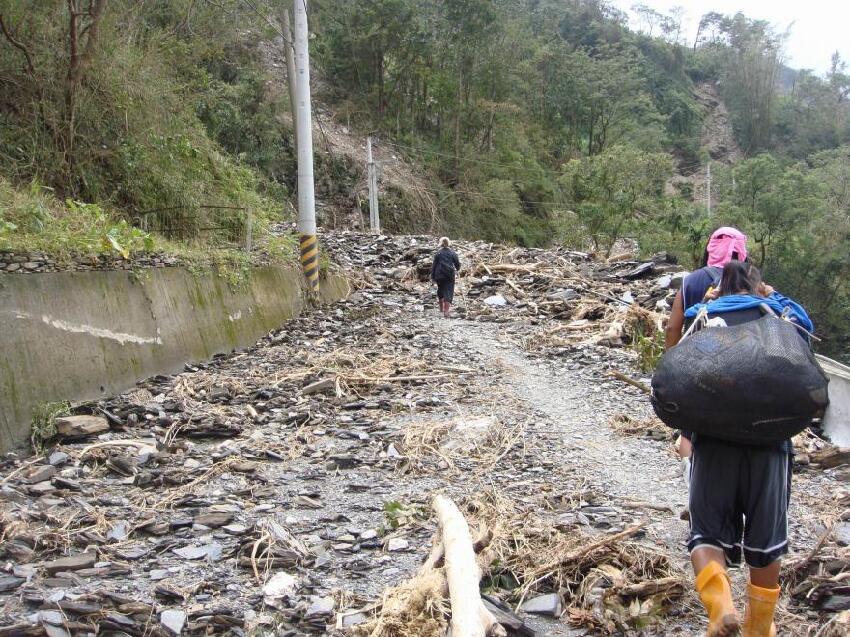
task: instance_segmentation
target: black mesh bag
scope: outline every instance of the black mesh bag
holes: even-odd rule
[[[768,444],[789,438],[803,430],[817,413],[828,405],[828,380],[806,343],[792,324],[775,316],[766,316],[758,320],[727,327],[707,327],[688,337],[664,354],[652,378],[652,405],[659,418],[669,426],[732,441],[755,444]]]

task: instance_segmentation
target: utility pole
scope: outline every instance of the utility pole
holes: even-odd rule
[[[296,118],[298,206],[297,227],[299,234],[301,262],[304,273],[312,291],[319,292],[319,249],[316,231],[311,106],[307,11],[306,0],[294,0],[294,39],[296,78]]]
[[[372,153],[372,138],[370,135],[367,139],[367,174],[369,198],[370,222],[370,231],[374,234],[380,234],[380,223],[378,197],[377,180],[376,168]]]
[[[707,165],[706,197],[707,207],[707,213],[709,217],[711,214],[711,186],[712,184],[711,169],[710,159]]]

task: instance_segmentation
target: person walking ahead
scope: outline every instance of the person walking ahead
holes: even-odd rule
[[[732,260],[747,261],[747,236],[738,229],[731,227],[721,227],[713,232],[705,249],[701,268],[686,276],[675,297],[666,329],[665,342],[665,349],[669,349],[679,342],[686,324],[685,311],[696,304],[702,302],[710,289],[718,287],[723,267]],[[690,481],[691,436],[688,431],[682,431],[679,447],[679,453],[682,460],[683,472],[686,483]]]
[[[439,307],[445,318],[449,317],[450,310],[453,299],[455,280],[455,273],[460,270],[461,265],[458,256],[450,247],[450,240],[446,237],[442,237],[439,241],[439,248],[434,257],[431,272],[431,280],[437,284],[438,288],[437,292],[439,303]]]

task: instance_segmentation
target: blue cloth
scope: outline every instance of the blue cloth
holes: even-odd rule
[[[814,327],[812,322],[804,308],[791,299],[782,295],[775,291],[768,297],[763,297],[745,294],[731,295],[722,296],[715,300],[704,303],[698,303],[688,308],[685,312],[685,318],[694,319],[704,307],[709,314],[717,314],[757,308],[762,304],[766,305],[779,315],[783,313],[787,307],[790,311],[790,320],[809,332],[814,332]]]

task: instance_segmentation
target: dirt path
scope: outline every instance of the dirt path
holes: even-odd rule
[[[651,505],[649,511],[663,506],[678,513],[686,504],[685,487],[669,445],[635,438],[617,436],[607,424],[615,413],[644,411],[646,406],[639,395],[629,388],[589,378],[586,370],[559,370],[550,361],[534,361],[509,340],[499,335],[494,325],[457,321],[450,329],[450,338],[465,344],[490,361],[500,360],[508,369],[507,380],[513,393],[523,401],[541,411],[554,426],[549,437],[558,447],[564,463],[585,474],[592,483],[618,500]]]

